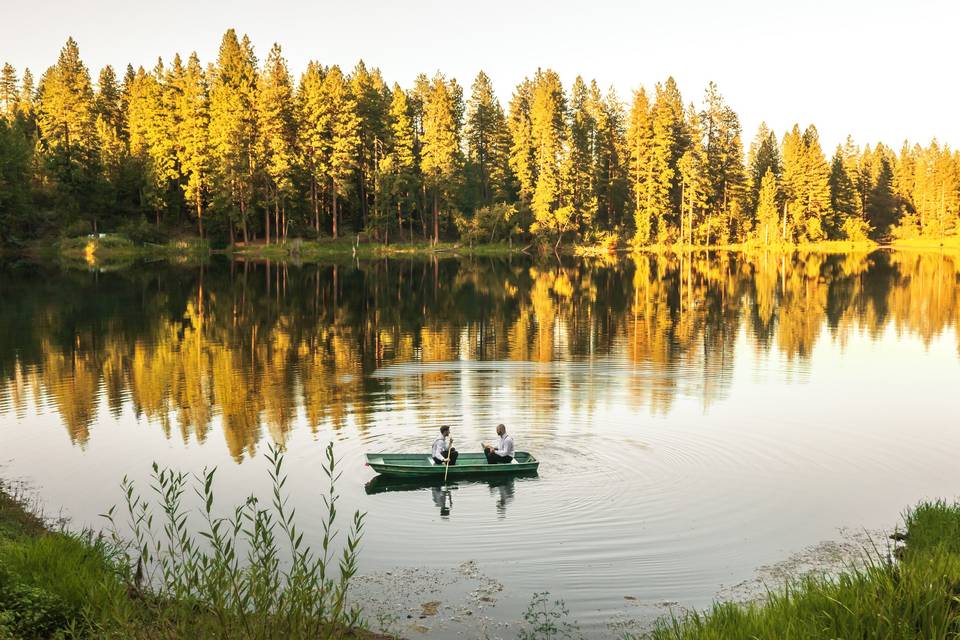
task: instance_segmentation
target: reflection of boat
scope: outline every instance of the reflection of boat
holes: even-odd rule
[[[536,470],[480,477],[462,477],[445,482],[441,476],[392,477],[381,475],[376,476],[365,485],[365,490],[368,495],[398,491],[429,491],[434,506],[438,508],[442,518],[450,517],[453,504],[453,490],[470,486],[488,486],[491,496],[495,497],[497,511],[501,518],[505,516],[507,506],[514,500],[515,486],[518,480],[538,478]]]
[[[516,478],[533,478],[538,477],[537,472],[533,471],[522,471],[507,475],[497,475],[482,477],[460,477],[453,481],[444,482],[442,476],[430,476],[394,477],[382,475],[376,476],[365,484],[365,492],[370,495],[388,492],[411,491],[440,488],[446,486],[452,490],[462,486],[477,484],[486,484],[492,491],[505,487],[509,487]]]
[[[410,454],[394,454],[388,453],[366,454],[367,462],[372,469],[382,475],[396,477],[444,477],[457,478],[494,475],[509,475],[538,470],[539,462],[529,452],[516,452],[513,463],[505,464],[489,464],[483,453],[464,453],[460,454],[455,465],[447,466],[435,463],[430,453]]]

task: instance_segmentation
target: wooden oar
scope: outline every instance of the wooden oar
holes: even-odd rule
[[[444,479],[444,485],[447,480],[447,475],[449,467],[450,456],[452,449],[453,438],[450,438],[448,449],[448,453],[446,459]]]

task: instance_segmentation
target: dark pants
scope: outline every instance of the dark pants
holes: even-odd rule
[[[449,458],[449,465],[455,465],[458,457],[458,452],[454,447],[448,451],[443,452],[445,456]],[[434,456],[434,461],[438,464],[442,465],[446,465],[446,463],[443,459],[439,459]]]
[[[501,456],[491,449],[486,449],[485,453],[488,464],[500,464],[509,463],[514,459],[510,456]]]

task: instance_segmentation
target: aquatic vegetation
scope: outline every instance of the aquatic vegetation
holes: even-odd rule
[[[549,591],[534,593],[523,616],[525,625],[520,631],[518,636],[519,640],[578,640],[583,638],[577,623],[569,621],[569,611],[562,599],[551,600]]]

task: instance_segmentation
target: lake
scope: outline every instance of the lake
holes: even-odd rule
[[[872,536],[883,549],[882,530],[895,526],[902,511],[922,498],[960,495],[957,453],[960,449],[960,257],[930,253],[877,251],[858,254],[703,253],[681,257],[652,254],[594,259],[420,258],[300,265],[215,259],[206,264],[141,263],[117,270],[80,270],[8,260],[0,269],[0,476],[28,480],[51,513],[70,516],[74,527],[103,526],[97,515],[121,500],[119,482],[125,474],[146,487],[152,461],[193,472],[218,466],[218,500],[226,506],[269,488],[264,454],[270,442],[284,446],[292,498],[311,544],[320,540],[323,448],[332,440],[343,471],[338,487],[343,525],[355,508],[368,513],[357,592],[375,626],[378,619],[409,637],[509,637],[535,591],[561,599],[589,638],[645,627],[654,617],[724,598],[752,597],[776,569],[829,563]],[[522,449],[542,460],[537,477],[440,485],[375,483],[362,454],[380,451],[428,451],[440,424],[450,424],[458,449],[475,452],[502,421]],[[423,602],[441,602],[438,614],[420,618]]]

